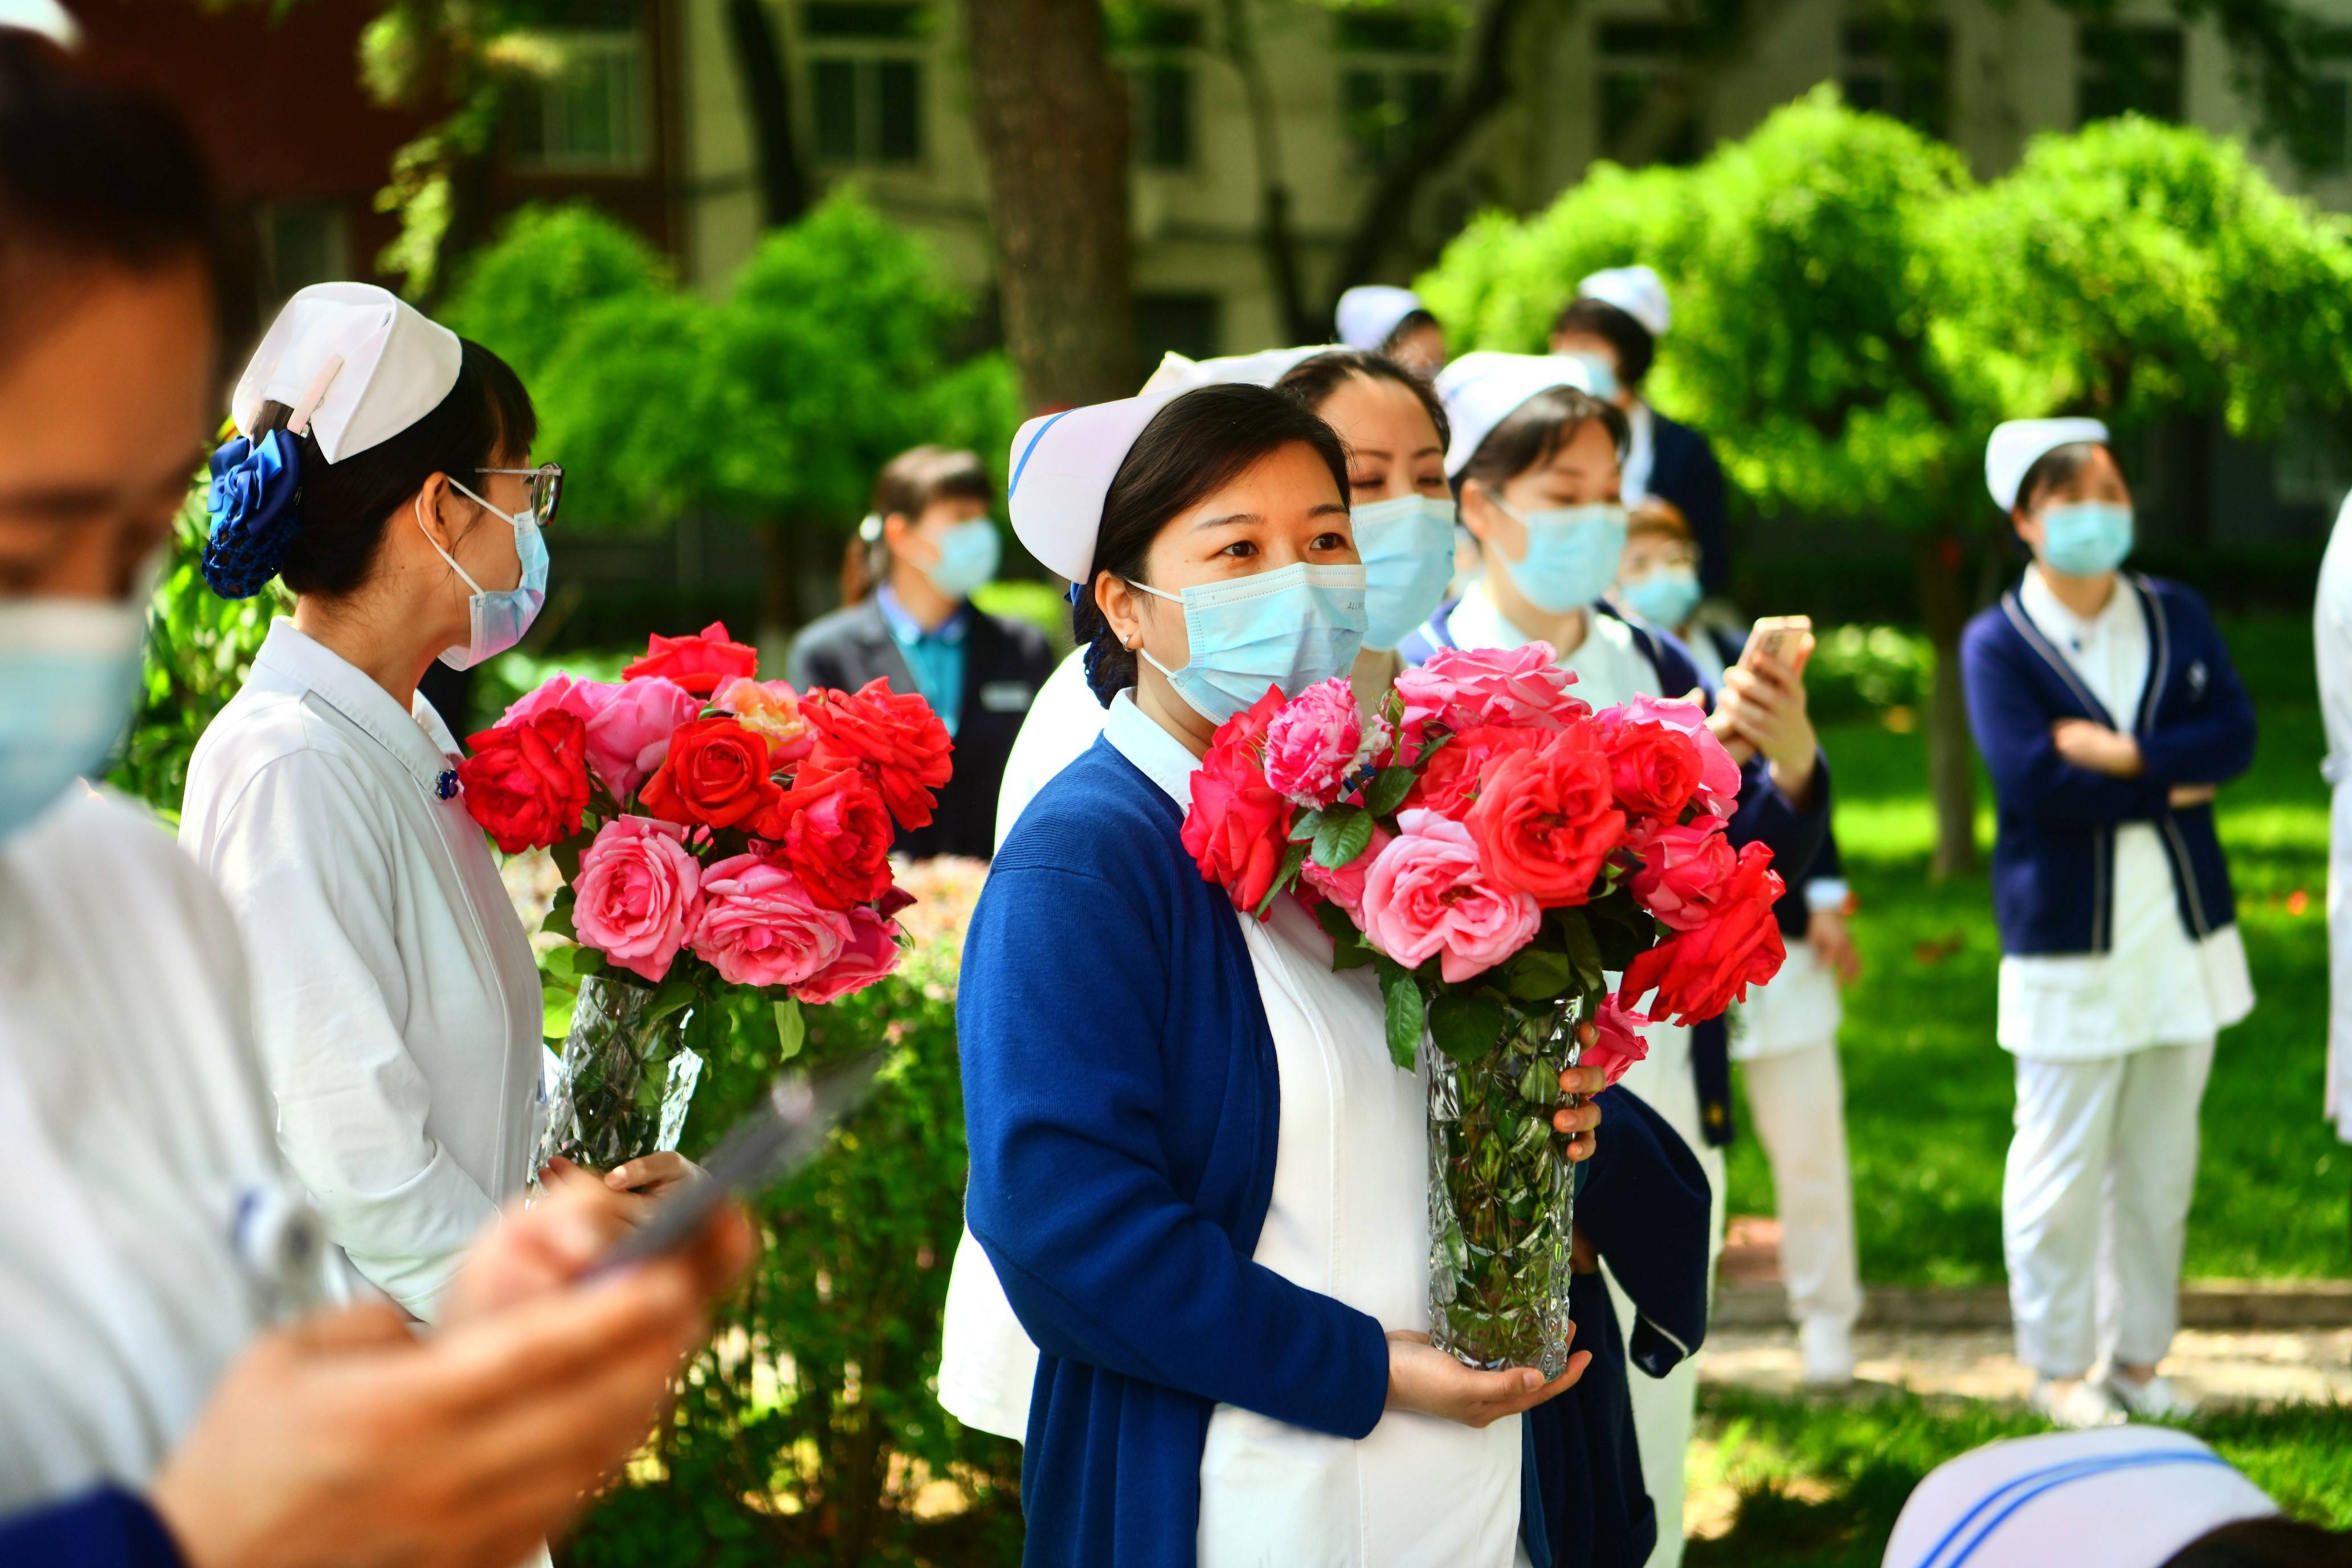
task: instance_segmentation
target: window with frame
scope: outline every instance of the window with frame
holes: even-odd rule
[[[2078,31],[2078,124],[2133,112],[2178,123],[2184,116],[2185,47],[2183,32],[2177,26],[2084,23]]]
[[[511,148],[514,164],[526,171],[572,174],[635,174],[649,167],[652,152],[649,65],[643,29],[619,17],[623,25],[606,27],[562,29],[554,34],[562,55],[556,72],[521,93],[511,115]]]
[[[1948,135],[1950,30],[1943,22],[1888,16],[1851,20],[1841,28],[1843,93],[1851,108],[1886,114],[1939,140]]]
[[[1202,15],[1195,10],[1155,5],[1125,14],[1125,25],[1114,41],[1126,66],[1130,94],[1132,157],[1139,167],[1171,171],[1192,169],[1197,163],[1197,62],[1206,35]]]
[[[923,67],[929,29],[924,7],[915,4],[859,3],[856,0],[812,0],[803,10],[803,36],[808,62],[814,150],[821,162],[901,166],[920,162],[924,148]]]
[[[1459,52],[1461,27],[1458,18],[1446,13],[1394,10],[1340,14],[1333,19],[1335,46],[1342,59],[1340,88],[1344,128],[1358,153],[1375,164],[1390,162],[1411,147],[1444,107]]]
[[[1687,24],[1648,20],[1602,20],[1598,26],[1598,138],[1602,155],[1620,161],[1683,163],[1696,161],[1700,150],[1697,120],[1690,106],[1686,66],[1695,44],[1694,31]]]

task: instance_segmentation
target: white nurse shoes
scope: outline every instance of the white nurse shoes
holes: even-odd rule
[[[1853,1382],[1854,1371],[1854,1359],[1850,1325],[1837,1319],[1808,1318],[1800,1322],[1799,1338],[1804,1385],[1813,1389],[1843,1388]]]
[[[2141,1384],[2117,1369],[2110,1369],[2103,1382],[2104,1388],[2132,1416],[2153,1420],[2179,1419],[2194,1413],[2197,1407],[2195,1401],[2179,1392],[2167,1377],[2158,1374]]]
[[[2028,1398],[2029,1408],[2063,1428],[2083,1429],[2123,1424],[2126,1419],[2124,1410],[2104,1386],[2087,1379],[2060,1381],[2039,1376]]]

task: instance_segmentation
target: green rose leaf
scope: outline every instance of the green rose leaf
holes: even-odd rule
[[[542,1035],[545,1039],[560,1042],[568,1037],[577,997],[577,992],[570,987],[549,984],[543,987],[543,1012]]]
[[[584,846],[581,839],[585,836],[576,836],[557,844],[551,848],[550,855],[566,885],[565,895],[569,894],[572,884],[576,883]]]
[[[788,996],[773,1004],[773,1015],[779,1043],[779,1061],[793,1059],[802,1049],[806,1040],[806,1022],[800,1005],[796,999]]]
[[[1337,805],[1323,813],[1324,821],[1313,838],[1313,859],[1317,865],[1329,871],[1345,868],[1361,855],[1370,841],[1373,826],[1372,814],[1362,808]]]
[[[1363,793],[1363,808],[1375,817],[1390,817],[1398,810],[1415,782],[1416,775],[1412,770],[1402,766],[1391,766],[1379,771]]]
[[[1287,836],[1288,840],[1295,843],[1311,843],[1317,837],[1324,822],[1324,815],[1321,811],[1310,810],[1300,815],[1294,822]]]
[[[576,941],[577,935],[572,918],[572,901],[568,889],[552,905],[542,921],[541,929],[541,932]]]
[[[1438,1048],[1457,1063],[1472,1063],[1494,1049],[1508,1024],[1508,1016],[1503,1001],[1484,988],[1475,991],[1450,991],[1438,997],[1429,1009],[1429,1029]]]
[[[1418,1048],[1424,1030],[1425,1008],[1423,995],[1410,972],[1384,959],[1376,959],[1384,1002],[1386,1040],[1392,1060],[1402,1070],[1413,1071]]]
[[[1503,973],[1508,994],[1515,1000],[1526,1002],[1546,1002],[1559,997],[1569,992],[1578,980],[1568,953],[1538,942],[1528,947],[1513,959]]]
[[[1277,898],[1293,885],[1299,870],[1307,858],[1308,845],[1294,841],[1287,847],[1279,872],[1253,912],[1261,920],[1268,914]]]
[[[1318,921],[1334,944],[1332,969],[1336,973],[1362,967],[1372,963],[1373,954],[1369,943],[1356,928],[1346,911],[1334,903],[1327,901],[1317,906],[1316,914]]]
[[[1654,945],[1658,937],[1657,921],[1636,902],[1629,886],[1620,882],[1601,897],[1588,903],[1580,912],[1598,948],[1602,969],[1621,973],[1635,956]]]
[[[601,950],[584,947],[572,949],[572,968],[575,974],[583,977],[602,973],[607,969],[608,956]]]
[[[1604,970],[1614,966],[1607,964],[1593,926],[1580,910],[1570,909],[1556,911],[1553,918],[1563,936],[1567,957],[1576,978],[1587,990],[1601,985]]]

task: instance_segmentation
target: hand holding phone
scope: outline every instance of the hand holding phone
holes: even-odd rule
[[[1743,668],[1757,668],[1759,656],[1768,656],[1800,675],[1814,646],[1810,616],[1763,616],[1754,623],[1738,661]]]

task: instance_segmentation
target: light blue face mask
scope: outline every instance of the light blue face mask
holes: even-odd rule
[[[1351,527],[1366,575],[1366,646],[1381,650],[1393,649],[1432,616],[1443,602],[1454,572],[1455,505],[1452,500],[1415,493],[1353,508]]]
[[[1574,361],[1583,367],[1589,381],[1588,389],[1591,395],[1603,401],[1614,400],[1620,388],[1613,364],[1601,354],[1581,351],[1561,351],[1558,357]]]
[[[1311,686],[1349,672],[1364,641],[1367,574],[1361,566],[1316,566],[1300,563],[1232,582],[1187,587],[1175,595],[1137,582],[1132,587],[1183,605],[1189,650],[1186,665],[1172,671],[1143,650],[1139,656],[1167,678],[1180,698],[1213,724],[1221,724],[1265,697],[1270,685],[1293,699]]]
[[[1672,564],[1656,567],[1620,587],[1617,594],[1623,605],[1638,617],[1650,624],[1671,631],[1682,626],[1699,604],[1703,592],[1694,569],[1686,565]]]
[[[2051,506],[2042,515],[2044,535],[2041,559],[2052,570],[2069,576],[2095,577],[2116,569],[2129,554],[2134,542],[2134,514],[2131,507],[2097,500]]]
[[[1626,510],[1616,503],[1597,503],[1519,513],[1496,496],[1495,505],[1525,526],[1528,544],[1524,560],[1504,563],[1511,582],[1534,606],[1549,614],[1563,615],[1600,599],[1615,581],[1627,534]]]
[[[530,509],[509,515],[452,478],[450,486],[512,526],[520,574],[517,587],[501,591],[486,591],[424,527],[421,493],[416,503],[416,518],[429,542],[473,592],[469,603],[470,628],[468,645],[445,649],[440,661],[455,669],[467,669],[517,646],[540,612],[545,597],[549,556],[534,514]]]
[[[0,604],[0,839],[14,834],[43,813],[80,777],[102,766],[131,715],[142,671],[145,595],[117,604],[47,597]]]
[[[951,526],[931,541],[940,552],[938,561],[919,570],[944,596],[960,601],[993,579],[1002,563],[1002,542],[994,525],[988,518],[977,518]]]

